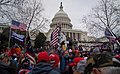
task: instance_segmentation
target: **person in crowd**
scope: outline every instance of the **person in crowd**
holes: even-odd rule
[[[61,72],[60,69],[60,59],[58,55],[54,53],[55,54],[50,54],[49,59],[50,57],[50,64],[53,68],[55,70],[59,72]]]
[[[72,67],[68,69],[70,69],[70,74],[71,74],[72,71],[73,71],[74,74],[78,73],[77,72],[77,68],[76,70],[77,64],[81,61],[85,59],[83,57],[77,56],[79,57],[75,57],[72,63],[69,64],[69,67]],[[71,69],[72,69],[72,70],[71,70]]]
[[[15,67],[18,68],[18,62],[17,64],[18,59],[16,54],[14,54],[11,56],[11,60],[10,60],[14,65],[15,63]]]
[[[4,53],[0,55],[0,74],[16,74],[16,71],[12,68],[14,67],[10,66],[10,64],[9,57]]]
[[[120,74],[120,61],[114,58],[113,57],[111,54],[107,53],[99,53],[101,54],[97,54],[92,56],[87,59],[86,68],[85,66],[84,74]]]
[[[120,54],[116,54],[114,57],[120,61]]]
[[[21,66],[22,64],[20,71],[19,69],[19,74],[28,74],[30,71],[30,60],[27,58],[23,60]]]
[[[65,51],[63,51],[62,55],[60,57],[60,69],[62,74],[68,74],[69,72],[69,66],[68,68],[69,64],[69,53],[66,49]]]
[[[30,74],[60,74],[60,73],[56,71],[50,66],[49,61],[49,57],[48,53],[44,51],[45,52],[42,52],[38,53],[38,58],[37,63],[39,64],[35,65],[37,66],[33,68],[29,73]]]
[[[20,70],[22,66],[22,61],[25,57],[25,53],[23,52],[20,54],[20,58],[18,60],[18,70]]]
[[[86,59],[79,61],[75,70],[73,73],[74,74],[84,74],[85,67],[86,61]]]
[[[18,60],[17,62],[18,58],[17,55],[14,53],[12,56],[11,54],[10,65],[16,73],[17,74],[18,74]]]
[[[0,61],[8,65],[10,64],[10,60],[8,55],[4,53],[0,55],[0,59],[1,57]]]
[[[99,53],[101,53],[99,48],[98,47],[94,47],[96,48],[92,49],[91,55],[101,54]]]

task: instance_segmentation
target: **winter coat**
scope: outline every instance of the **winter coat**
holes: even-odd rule
[[[12,74],[12,70],[11,72],[12,68],[10,66],[2,62],[0,62],[0,74]]]
[[[65,70],[66,62],[65,58],[63,57],[61,57],[60,64],[60,68],[61,72]]]
[[[36,67],[32,69],[32,71],[28,74],[60,74],[60,73],[54,70],[48,63],[40,62],[40,63],[36,65]]]

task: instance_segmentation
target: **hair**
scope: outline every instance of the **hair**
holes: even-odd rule
[[[103,67],[99,69],[104,73],[102,74],[120,74],[120,67]]]

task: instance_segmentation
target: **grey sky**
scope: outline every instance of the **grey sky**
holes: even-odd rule
[[[44,13],[45,17],[48,17],[46,18],[50,19],[50,23],[56,12],[57,13],[58,12],[60,4],[61,1],[63,4],[64,11],[66,12],[71,20],[71,22],[73,25],[73,29],[79,29],[85,31],[87,30],[84,24],[81,23],[81,21],[84,15],[86,15],[90,13],[92,7],[93,8],[98,2],[98,0],[44,0],[42,1],[43,5],[44,9],[45,9]]]

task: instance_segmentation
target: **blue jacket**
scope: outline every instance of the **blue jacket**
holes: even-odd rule
[[[48,63],[40,62],[40,63],[36,65],[36,67],[32,69],[32,71],[28,74],[60,74],[60,73],[54,70]]]

